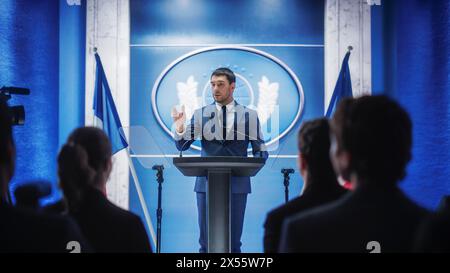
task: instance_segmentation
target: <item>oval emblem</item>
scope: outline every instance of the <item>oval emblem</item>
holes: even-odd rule
[[[152,109],[160,125],[167,134],[173,137],[171,130],[172,123],[171,110],[174,105],[185,105],[186,114],[188,119],[192,116],[194,110],[214,102],[211,92],[210,83],[210,75],[217,67],[228,67],[236,74],[236,87],[234,93],[235,100],[240,104],[256,110],[263,129],[264,139],[269,149],[291,130],[300,117],[304,106],[304,92],[300,81],[290,68],[279,59],[263,51],[247,47],[228,47],[212,47],[196,50],[182,56],[171,63],[159,76],[152,89]],[[200,141],[196,140],[190,147],[200,151]]]

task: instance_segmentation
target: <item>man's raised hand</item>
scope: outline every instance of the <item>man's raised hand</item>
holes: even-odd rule
[[[185,127],[186,118],[185,107],[183,104],[181,107],[181,112],[178,112],[175,105],[172,109],[171,114],[171,115],[176,127],[176,131],[179,133],[183,133],[185,129],[184,127]]]

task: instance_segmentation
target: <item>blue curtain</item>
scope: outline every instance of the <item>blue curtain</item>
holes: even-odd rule
[[[408,176],[401,185],[405,192],[412,197],[422,205],[432,209],[436,207],[443,195],[450,195],[450,69],[450,0],[435,0],[431,1],[417,0],[397,0],[395,1],[383,1],[383,6],[373,9],[373,28],[372,39],[375,45],[383,45],[374,47],[373,60],[375,93],[384,93],[393,97],[403,105],[409,112],[413,121],[413,158],[408,167]]]
[[[17,149],[17,156],[16,173],[10,187],[13,191],[18,184],[35,180],[46,180],[56,183],[56,160],[58,140],[58,102],[59,52],[58,35],[59,27],[59,1],[45,0],[36,1],[20,0],[1,0],[0,10],[0,86],[17,86],[31,88],[31,96],[16,96],[8,102],[12,105],[24,105],[26,113],[25,125],[14,127],[14,133]],[[58,191],[54,191],[49,201],[60,198]]]

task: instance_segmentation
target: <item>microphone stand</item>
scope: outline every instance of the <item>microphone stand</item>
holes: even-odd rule
[[[158,190],[158,197],[157,218],[157,239],[156,252],[160,254],[161,248],[161,232],[162,212],[161,202],[162,200],[162,184],[164,180],[163,175],[164,166],[162,165],[154,165],[151,170],[155,170],[157,171],[156,176],[157,176]]]
[[[292,168],[287,169],[283,168],[281,171],[282,174],[283,172],[284,180],[284,184],[283,182],[285,189],[285,203],[287,203],[289,199],[289,186],[290,174],[295,172],[294,171]]]

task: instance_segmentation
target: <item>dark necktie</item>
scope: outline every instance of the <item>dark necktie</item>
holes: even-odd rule
[[[225,142],[226,138],[226,119],[227,115],[226,110],[226,106],[222,106],[222,113],[223,121],[222,119],[223,127],[223,139]]]

